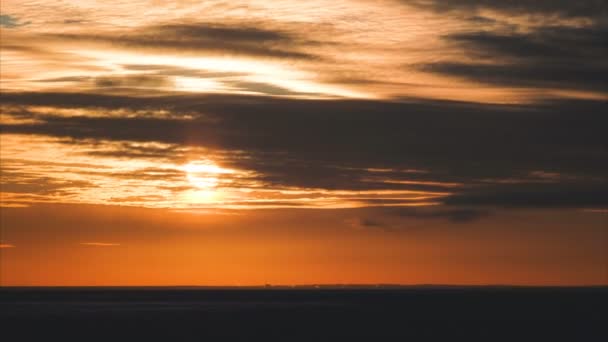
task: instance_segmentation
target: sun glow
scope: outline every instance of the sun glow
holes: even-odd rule
[[[174,84],[175,90],[181,91],[194,92],[206,92],[219,91],[225,88],[219,83],[211,79],[206,79],[194,77],[174,77]]]
[[[188,181],[197,188],[202,189],[208,189],[215,188],[219,182],[219,175],[224,174],[234,174],[233,170],[221,168],[221,167],[208,161],[194,161],[185,165],[183,169],[186,173]]]
[[[236,172],[234,170],[223,168],[209,161],[193,161],[183,166],[183,170],[186,174],[188,182],[196,188],[186,194],[186,199],[188,202],[201,203],[213,203],[219,201],[221,198],[221,191],[216,188],[220,182],[221,175],[232,174]]]
[[[123,65],[151,65],[181,68],[185,70],[222,73],[228,74],[235,73],[242,73],[242,80],[262,83],[286,89],[286,90],[304,95],[349,97],[356,98],[375,98],[373,95],[344,88],[337,85],[327,84],[320,81],[316,73],[295,68],[293,64],[282,62],[239,57],[197,56],[162,54],[138,54],[122,51],[111,51],[71,49],[68,52],[94,61],[93,64],[124,74],[130,74],[123,69]],[[207,77],[207,78],[183,76],[173,76],[175,90],[194,92],[225,92],[231,89],[225,85],[221,81]]]
[[[404,180],[404,174],[395,179],[379,177],[368,180],[392,184],[400,184],[400,188],[376,189],[327,189],[315,187],[287,186],[266,181],[264,175],[250,169],[228,167],[223,165],[226,152],[190,147],[180,147],[166,143],[106,141],[102,144],[93,144],[85,142],[78,146],[66,146],[63,139],[13,134],[2,134],[0,138],[2,149],[2,184],[14,184],[3,188],[0,207],[26,207],[33,204],[61,202],[180,209],[209,209],[310,208],[324,209],[337,208],[357,208],[371,206],[427,206],[440,204],[442,199],[455,193],[452,189],[457,184],[416,180]],[[135,155],[144,151],[162,153],[167,157],[124,158],[125,151]],[[57,112],[39,108],[29,109],[41,114],[52,113],[59,116],[75,115],[71,111]],[[436,190],[407,189],[402,186],[409,185],[430,184],[436,186]],[[43,168],[24,169],[26,164],[47,166]],[[23,192],[34,187],[39,190],[29,195]],[[99,114],[82,111],[88,116],[95,116]],[[128,112],[124,116],[141,114]],[[4,115],[11,120],[17,116]],[[184,155],[188,156],[188,162],[182,159]],[[241,154],[232,158],[244,158]]]

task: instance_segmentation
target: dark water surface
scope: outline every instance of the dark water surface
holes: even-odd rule
[[[0,288],[0,335],[3,341],[216,341],[231,340],[254,341],[276,340],[283,341],[349,341],[353,340],[388,341],[608,341],[608,287],[573,288],[446,287],[406,287],[395,289],[269,289],[151,288]]]

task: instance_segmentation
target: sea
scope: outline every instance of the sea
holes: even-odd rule
[[[349,286],[345,285],[284,287],[267,285],[255,287],[0,287],[0,340],[6,341],[386,341],[608,341],[608,286],[589,287],[438,286],[432,285],[410,286]]]

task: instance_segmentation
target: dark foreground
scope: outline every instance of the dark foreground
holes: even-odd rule
[[[477,288],[332,289],[227,289],[91,288],[0,288],[0,333],[4,341],[214,341],[232,340],[255,341],[383,340],[416,341],[562,341],[608,341],[608,288]]]

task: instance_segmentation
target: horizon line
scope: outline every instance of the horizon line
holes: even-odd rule
[[[412,288],[608,288],[608,284],[572,284],[568,285],[542,284],[393,284],[388,283],[384,284],[300,284],[296,285],[280,284],[235,285],[0,285],[0,289],[4,289],[19,288],[23,289],[32,288],[63,288],[67,289],[72,288],[104,288],[127,289],[131,288],[186,289],[299,289],[303,288],[314,289],[347,289],[351,288],[364,289]]]

